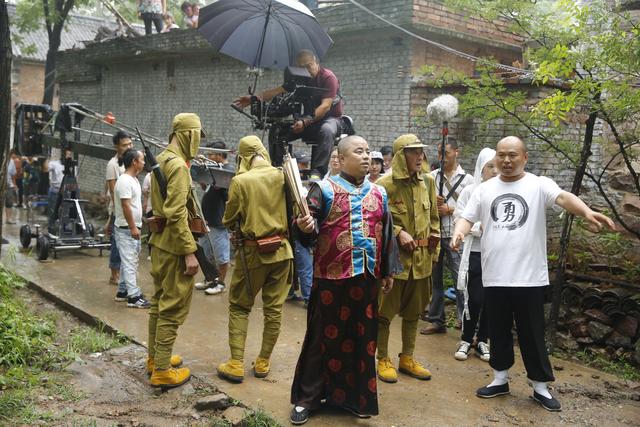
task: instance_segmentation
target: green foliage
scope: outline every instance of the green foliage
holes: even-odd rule
[[[55,315],[47,314],[45,318],[32,314],[15,294],[16,290],[25,286],[24,281],[0,265],[0,425],[9,422],[13,424],[32,424],[38,421],[51,421],[51,414],[37,410],[36,403],[39,396],[54,396],[57,400],[70,401],[78,401],[84,397],[68,385],[68,375],[60,373],[60,367],[84,353],[103,351],[126,342],[126,337],[120,335],[114,336],[104,333],[103,326],[97,329],[84,326],[74,329],[69,335],[67,345],[60,348],[55,323]]]
[[[483,18],[500,28],[516,33],[524,38],[526,48],[524,56],[527,70],[515,74],[508,73],[507,77],[517,77],[526,90],[514,91],[492,58],[480,58],[476,63],[475,76],[470,76],[448,68],[424,67],[422,73],[433,86],[458,85],[466,90],[459,96],[461,116],[480,125],[480,132],[500,119],[507,126],[516,125],[529,140],[539,142],[569,167],[579,170],[581,164],[586,164],[585,177],[594,183],[616,219],[625,229],[640,239],[640,233],[625,222],[605,182],[607,164],[604,171],[588,162],[590,150],[583,151],[581,145],[565,138],[566,123],[583,124],[590,118],[603,120],[611,131],[610,140],[597,142],[610,142],[606,154],[623,160],[632,177],[632,184],[640,196],[640,182],[632,164],[636,147],[640,147],[640,126],[635,125],[640,118],[640,24],[627,13],[614,8],[613,3],[605,0],[578,2],[571,0],[548,1],[512,0],[445,0],[445,5],[455,10],[462,10],[468,16]],[[584,144],[590,145],[593,132],[586,133],[585,126],[579,125]],[[543,85],[552,90],[540,91],[536,88]]]
[[[603,264],[607,265],[612,275],[615,266],[623,269],[624,279],[632,282],[637,281],[640,277],[640,266],[629,260],[633,258],[634,247],[626,242],[624,237],[620,233],[607,231],[595,234],[585,228],[583,219],[576,217],[572,235],[572,245],[571,250],[568,255],[569,262],[573,265],[573,269],[582,273],[592,273],[589,269],[589,264]]]
[[[214,417],[210,425],[212,427],[231,427],[231,423],[227,420],[223,418]]]
[[[611,360],[603,355],[588,348],[568,354],[563,352],[557,352],[553,355],[568,359],[576,359],[588,366],[595,368],[614,375],[625,380],[634,381],[640,381],[640,368],[623,359],[615,359]]]
[[[47,24],[52,28],[56,26],[63,28],[68,13],[74,10],[74,8],[86,6],[97,2],[97,0],[20,0],[16,5],[16,10],[17,18],[16,23],[19,30],[22,33],[28,32]]]
[[[81,354],[101,352],[124,344],[129,340],[123,335],[114,336],[104,332],[104,325],[100,324],[97,329],[89,326],[81,326],[71,331],[67,344],[66,355],[71,361]]]
[[[281,425],[275,420],[268,415],[261,407],[256,410],[250,416],[246,418],[245,423],[248,427],[280,427]]]
[[[52,362],[51,353],[52,338],[55,332],[55,328],[52,322],[37,318],[30,313],[22,302],[13,297],[13,290],[24,286],[24,282],[16,276],[4,269],[0,268],[0,367],[10,368],[21,365],[36,366],[46,368]]]

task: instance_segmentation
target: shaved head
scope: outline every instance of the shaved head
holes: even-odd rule
[[[523,151],[523,153],[528,153],[528,150],[526,144],[519,138],[515,136],[507,136],[499,141],[497,144],[497,148],[501,144],[511,144],[519,146]]]
[[[500,179],[507,182],[517,181],[525,175],[525,169],[528,159],[528,154],[526,145],[520,138],[513,136],[509,136],[499,141],[496,147],[496,158],[495,156],[496,167],[500,174]]]
[[[370,163],[370,152],[367,141],[361,136],[347,136],[338,143],[338,155],[341,171],[359,180],[363,179],[369,171]]]
[[[353,136],[348,136],[340,140],[337,146],[338,152],[340,154],[345,154],[351,149],[355,146],[362,142],[367,143],[367,142],[363,137],[355,135],[351,135]]]

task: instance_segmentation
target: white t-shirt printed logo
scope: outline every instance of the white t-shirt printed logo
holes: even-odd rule
[[[562,191],[555,182],[548,178],[526,173],[524,177],[514,182],[506,182],[497,177],[488,180],[477,186],[463,212],[460,216],[472,223],[480,221],[484,226],[481,242],[482,278],[484,287],[512,287],[545,286],[549,284],[546,246],[546,209],[551,207]]]
[[[490,213],[493,221],[492,228],[497,229],[516,230],[525,224],[529,215],[529,207],[523,197],[517,194],[509,193],[498,196],[492,203]]]

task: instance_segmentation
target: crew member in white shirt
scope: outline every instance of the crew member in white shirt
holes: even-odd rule
[[[137,284],[137,274],[141,245],[140,241],[142,222],[142,210],[141,187],[137,177],[144,167],[145,162],[142,152],[129,148],[121,157],[120,162],[125,166],[125,173],[118,177],[115,187],[115,209],[114,234],[121,260],[120,279],[125,283],[126,291],[116,293],[116,301],[126,301],[129,308],[149,308],[150,304],[145,298]]]
[[[561,190],[553,180],[525,172],[528,154],[525,142],[511,135],[498,142],[496,149],[496,166],[500,176],[482,183],[475,190],[456,224],[450,247],[457,249],[476,221],[482,222],[481,253],[482,274],[489,323],[490,365],[494,371],[494,379],[489,385],[476,390],[477,397],[489,398],[509,393],[508,370],[514,363],[512,326],[515,319],[519,344],[528,379],[533,383],[533,398],[549,411],[561,411],[561,404],[548,392],[547,383],[554,379],[544,340],[543,288],[549,284],[546,247],[546,210],[556,204],[570,213],[584,218],[589,227],[598,232],[605,225],[614,231],[615,227],[611,219],[590,209],[581,199],[571,193]]]

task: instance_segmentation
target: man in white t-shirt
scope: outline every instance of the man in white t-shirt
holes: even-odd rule
[[[119,273],[121,264],[118,250],[113,233],[114,211],[114,201],[115,199],[114,192],[116,181],[120,175],[124,174],[125,168],[119,165],[119,160],[123,153],[133,146],[132,141],[128,134],[122,131],[118,131],[113,136],[113,144],[117,154],[107,163],[105,179],[108,193],[110,198],[109,209],[110,218],[107,227],[106,234],[111,236],[110,240],[111,246],[109,261],[109,266],[111,273],[109,284],[118,285],[118,293],[126,292],[125,284],[119,278]],[[126,299],[121,299],[118,301],[123,301]]]
[[[494,380],[488,386],[477,389],[477,397],[489,398],[509,393],[508,370],[514,362],[512,326],[515,319],[520,349],[528,377],[532,382],[534,390],[532,398],[549,411],[559,411],[562,405],[548,392],[547,383],[554,380],[544,340],[544,287],[549,285],[546,248],[546,210],[555,204],[565,209],[571,214],[583,217],[594,230],[600,230],[604,224],[615,230],[613,222],[607,217],[593,211],[579,198],[571,193],[561,190],[553,180],[525,172],[528,154],[524,141],[510,135],[498,142],[496,149],[496,166],[500,175],[479,185],[474,192],[456,224],[451,244],[452,248],[457,249],[475,222],[481,221],[483,228],[481,243],[482,277],[489,323],[490,355],[490,364],[494,371]]]
[[[129,308],[149,308],[150,304],[145,298],[137,284],[137,271],[141,246],[140,241],[142,222],[142,211],[141,188],[137,175],[143,170],[145,162],[142,152],[130,148],[122,155],[121,162],[127,170],[117,180],[115,187],[115,211],[114,234],[121,260],[120,278],[126,286],[126,295],[116,295],[117,302],[126,297]]]

